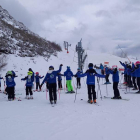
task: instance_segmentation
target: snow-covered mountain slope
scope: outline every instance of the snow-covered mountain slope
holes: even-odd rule
[[[60,45],[56,44],[55,42],[51,42],[43,38],[29,30],[24,24],[20,22],[15,20],[8,12],[8,11],[4,9],[0,6],[0,55],[1,53],[12,54],[16,54],[19,56],[23,57],[28,56],[30,57],[39,55],[48,58],[52,55],[57,55],[57,51],[61,51],[61,49]]]
[[[27,75],[28,68],[32,68],[34,72],[38,72],[42,75],[45,75],[50,65],[54,65],[56,71],[61,63],[63,64],[62,74],[66,70],[66,66],[71,66],[71,70],[76,74],[77,66],[77,62],[76,54],[71,49],[69,55],[64,51],[58,54],[58,57],[51,56],[49,62],[45,61],[43,57],[35,57],[33,61],[29,58],[16,57],[13,55],[9,55],[8,64],[1,72],[3,77],[8,70],[14,70],[18,76],[15,80],[17,85],[15,93],[23,95],[16,95],[17,99],[19,96],[22,100],[21,102],[16,100],[15,101],[7,102],[7,96],[0,93],[0,108],[1,112],[0,119],[0,125],[1,123],[0,132],[1,132],[0,137],[1,140],[41,140],[84,140],[88,139],[105,140],[130,140],[139,138],[139,127],[140,121],[139,117],[140,111],[139,112],[140,101],[139,103],[140,98],[139,95],[133,94],[124,94],[124,91],[120,89],[120,93],[123,98],[130,99],[129,101],[105,99],[101,100],[100,97],[100,93],[98,90],[98,85],[96,82],[96,89],[98,97],[97,101],[99,106],[93,105],[87,103],[88,95],[87,96],[86,78],[81,78],[82,88],[77,90],[76,102],[74,103],[75,98],[75,94],[65,94],[64,90],[58,92],[58,102],[56,106],[52,108],[49,102],[49,96],[46,91],[42,92],[34,92],[34,100],[25,100],[25,82],[21,82],[20,78]],[[108,61],[110,62],[110,66],[116,64],[120,67],[119,61],[126,61],[126,59],[122,59],[118,57],[107,54],[97,54],[88,50],[88,59],[87,63],[91,62],[95,64],[102,63]],[[113,96],[112,84],[106,86],[101,84],[105,81],[100,79],[100,85],[102,97],[103,95]],[[76,84],[76,80],[74,77],[72,84],[75,91]],[[2,90],[3,88],[3,80],[2,82]],[[42,89],[45,90],[45,85]],[[110,75],[110,82],[112,78]],[[62,84],[64,85],[64,78]]]

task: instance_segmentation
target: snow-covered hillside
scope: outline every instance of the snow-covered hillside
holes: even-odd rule
[[[65,51],[58,53],[58,57],[52,56],[48,63],[43,57],[27,58],[16,57],[13,55],[9,55],[8,60],[8,64],[1,72],[2,76],[5,76],[5,73],[9,70],[14,70],[18,76],[15,80],[17,85],[16,86],[16,94],[23,94],[21,95],[16,95],[16,97],[21,97],[22,101],[21,102],[16,100],[9,102],[7,100],[7,96],[1,93],[0,96],[0,111],[1,109],[0,122],[1,125],[0,130],[0,139],[3,140],[56,140],[85,140],[89,139],[104,140],[131,140],[133,139],[138,140],[139,136],[139,127],[140,121],[139,117],[140,113],[139,108],[140,104],[139,99],[140,99],[139,95],[133,94],[124,94],[124,90],[120,90],[121,95],[123,98],[130,99],[130,101],[105,99],[101,100],[100,97],[100,93],[98,92],[98,97],[97,101],[99,106],[92,104],[87,104],[87,95],[86,78],[81,79],[82,84],[82,88],[77,90],[77,96],[76,101],[74,104],[75,94],[65,94],[65,91],[58,92],[58,102],[55,107],[51,107],[48,100],[49,96],[46,91],[42,92],[34,92],[34,100],[25,100],[25,82],[21,82],[21,78],[27,75],[28,68],[32,68],[34,72],[39,72],[41,76],[46,74],[50,65],[54,66],[56,71],[61,63],[63,64],[62,74],[66,70],[66,66],[70,66],[74,74],[77,70],[77,61],[76,54],[71,49],[69,55]],[[88,63],[99,64],[104,62],[109,61],[111,67],[113,65],[117,65],[120,67],[119,61],[126,61],[126,59],[122,59],[118,57],[108,54],[97,54],[88,50],[88,59],[85,65],[85,70]],[[107,90],[106,91],[106,86],[101,84],[105,81],[101,79],[100,83],[101,91],[102,96],[107,95],[108,91],[108,96],[113,96],[112,84],[107,86]],[[74,90],[76,86],[76,81],[73,77],[73,84]],[[98,84],[96,84],[96,92],[98,89]],[[2,82],[2,90],[3,88],[3,80]],[[112,78],[110,75],[110,82]],[[63,80],[63,87],[64,85],[64,78]],[[60,100],[59,97],[59,92],[60,94]],[[43,88],[45,89],[45,85]]]

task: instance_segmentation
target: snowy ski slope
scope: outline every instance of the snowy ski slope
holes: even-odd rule
[[[81,79],[82,84],[82,88],[77,90],[77,96],[76,101],[74,104],[75,94],[65,94],[64,89],[60,94],[60,100],[58,95],[58,101],[57,106],[53,107],[49,104],[48,95],[46,97],[46,92],[34,92],[34,100],[25,100],[25,82],[21,81],[20,79],[27,75],[28,68],[32,68],[35,72],[39,72],[41,76],[46,74],[50,65],[54,66],[56,70],[57,70],[62,62],[63,66],[62,73],[66,70],[66,66],[71,66],[72,71],[76,74],[77,68],[77,63],[76,52],[74,58],[74,52],[72,49],[68,55],[65,51],[58,54],[58,57],[51,57],[51,60],[48,62],[41,57],[34,58],[32,61],[31,58],[24,58],[16,57],[13,55],[9,55],[8,61],[8,65],[1,72],[3,77],[8,70],[14,70],[18,76],[15,80],[17,85],[16,86],[16,94],[23,94],[21,95],[16,95],[17,99],[19,96],[23,101],[17,101],[17,100],[9,102],[6,95],[0,93],[0,136],[0,140],[85,140],[89,139],[104,140],[138,140],[139,138],[140,119],[139,118],[140,112],[139,108],[140,104],[140,95],[132,94],[124,94],[124,91],[120,89],[121,96],[126,99],[130,99],[129,101],[119,100],[104,99],[100,100],[100,94],[98,91],[98,97],[97,101],[99,106],[92,104],[87,104],[87,97],[86,78]],[[118,61],[124,61],[127,59],[122,59],[118,57],[108,54],[97,54],[88,50],[88,59],[85,65],[86,68],[89,62],[93,62],[93,64],[99,64],[109,60],[111,66],[116,64],[121,67]],[[101,79],[100,82],[101,92],[102,96],[106,96],[108,90],[108,96],[113,96],[113,92],[112,85],[107,85],[107,92],[105,84],[103,86],[104,80]],[[76,86],[76,81],[73,77],[73,83],[74,89]],[[96,92],[98,89],[98,84],[96,84]],[[110,76],[110,80],[112,83],[112,76]],[[2,82],[2,90],[3,88],[3,80]],[[64,84],[64,78],[63,80],[63,86]],[[45,85],[43,88],[45,89]]]

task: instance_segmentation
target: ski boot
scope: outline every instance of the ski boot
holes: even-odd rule
[[[138,94],[140,94],[140,91],[137,91],[139,92],[135,92]]]
[[[121,96],[119,96],[115,99],[122,99]]]
[[[30,99],[33,99],[33,95],[32,96],[31,94]]]
[[[29,95],[25,95],[27,96],[25,98],[29,100],[29,98],[30,100]]]
[[[75,93],[75,91],[71,91],[71,93]]]
[[[54,100],[54,104],[58,103],[56,102],[58,101]]]
[[[115,96],[110,99],[117,99],[117,97]]]
[[[96,99],[94,99],[94,103],[96,103]]]
[[[53,104],[53,101],[50,101],[50,104]]]
[[[93,102],[93,100],[88,100],[87,102],[92,104]]]

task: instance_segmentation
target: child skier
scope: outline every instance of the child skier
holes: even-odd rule
[[[117,66],[114,66],[112,71],[110,68],[109,71],[112,75],[113,85],[114,95],[115,96],[110,99],[121,99],[121,97],[118,89],[119,77],[119,73],[117,69]]]
[[[109,81],[109,76],[110,72],[109,74],[109,69],[107,65],[105,65],[105,69],[106,77],[105,76],[106,82],[103,84],[111,84]]]
[[[81,86],[81,81],[80,83],[81,78],[77,76],[81,74],[82,74],[82,70],[81,72],[79,67],[77,70],[77,73],[73,76],[77,77],[77,88],[79,88],[80,90]]]
[[[0,74],[0,93],[1,91],[1,79],[3,79],[3,76],[2,78]]]
[[[30,71],[28,72],[28,76],[25,76],[27,77],[20,79],[22,80],[26,80],[26,99],[33,99],[33,94],[32,90],[33,82],[33,75],[32,77],[33,73],[34,72]],[[30,92],[30,96],[29,98],[29,94]]]
[[[120,64],[124,67],[124,83],[123,84],[127,85],[128,80],[127,71],[127,63],[128,65],[127,61],[124,63],[123,63],[120,61],[119,60]]]
[[[78,77],[82,77],[87,76],[87,81],[88,95],[88,103],[91,103],[92,105],[93,102],[96,103],[96,99],[95,84],[95,76],[103,78],[105,78],[105,76],[104,75],[96,74],[98,73],[94,70],[96,69],[93,69],[93,64],[91,63],[90,62],[88,66],[89,68],[84,74],[78,75]]]
[[[41,92],[40,78],[41,79],[45,76],[40,77],[42,76],[39,76],[39,72],[36,72],[35,80],[36,82],[36,91],[38,91],[38,86]]]
[[[49,70],[44,79],[41,85],[41,88],[44,83],[45,82],[49,82],[49,93],[50,103],[53,104],[53,100],[56,105],[57,99],[56,89],[57,85],[56,82],[56,78],[58,75],[59,72],[60,74],[63,65],[61,64],[59,68],[59,70],[55,71],[54,72],[54,67],[52,66],[49,67]]]
[[[132,71],[135,72],[136,72],[137,82],[138,88],[138,92],[135,92],[139,94],[140,94],[140,61],[137,61],[136,64],[135,70]]]
[[[58,79],[58,86],[59,90],[62,90],[62,78],[60,73],[59,72]]]
[[[72,84],[71,83],[73,75],[74,76],[72,71],[71,70],[69,66],[67,66],[67,70],[64,72],[64,76],[66,76],[66,83],[68,91],[67,93],[75,93],[73,90]]]
[[[6,76],[6,83],[7,87],[6,90],[8,94],[8,99],[9,101],[14,100],[15,96],[14,92],[16,91],[14,89],[16,84],[14,80],[15,76],[12,75],[14,74],[10,71],[7,72],[5,78]]]
[[[136,76],[136,71],[135,71],[132,73],[132,77],[133,87],[135,87],[131,90],[137,90],[138,89],[136,83],[136,78],[137,74]],[[132,71],[135,70],[135,67],[134,63],[132,63]]]

